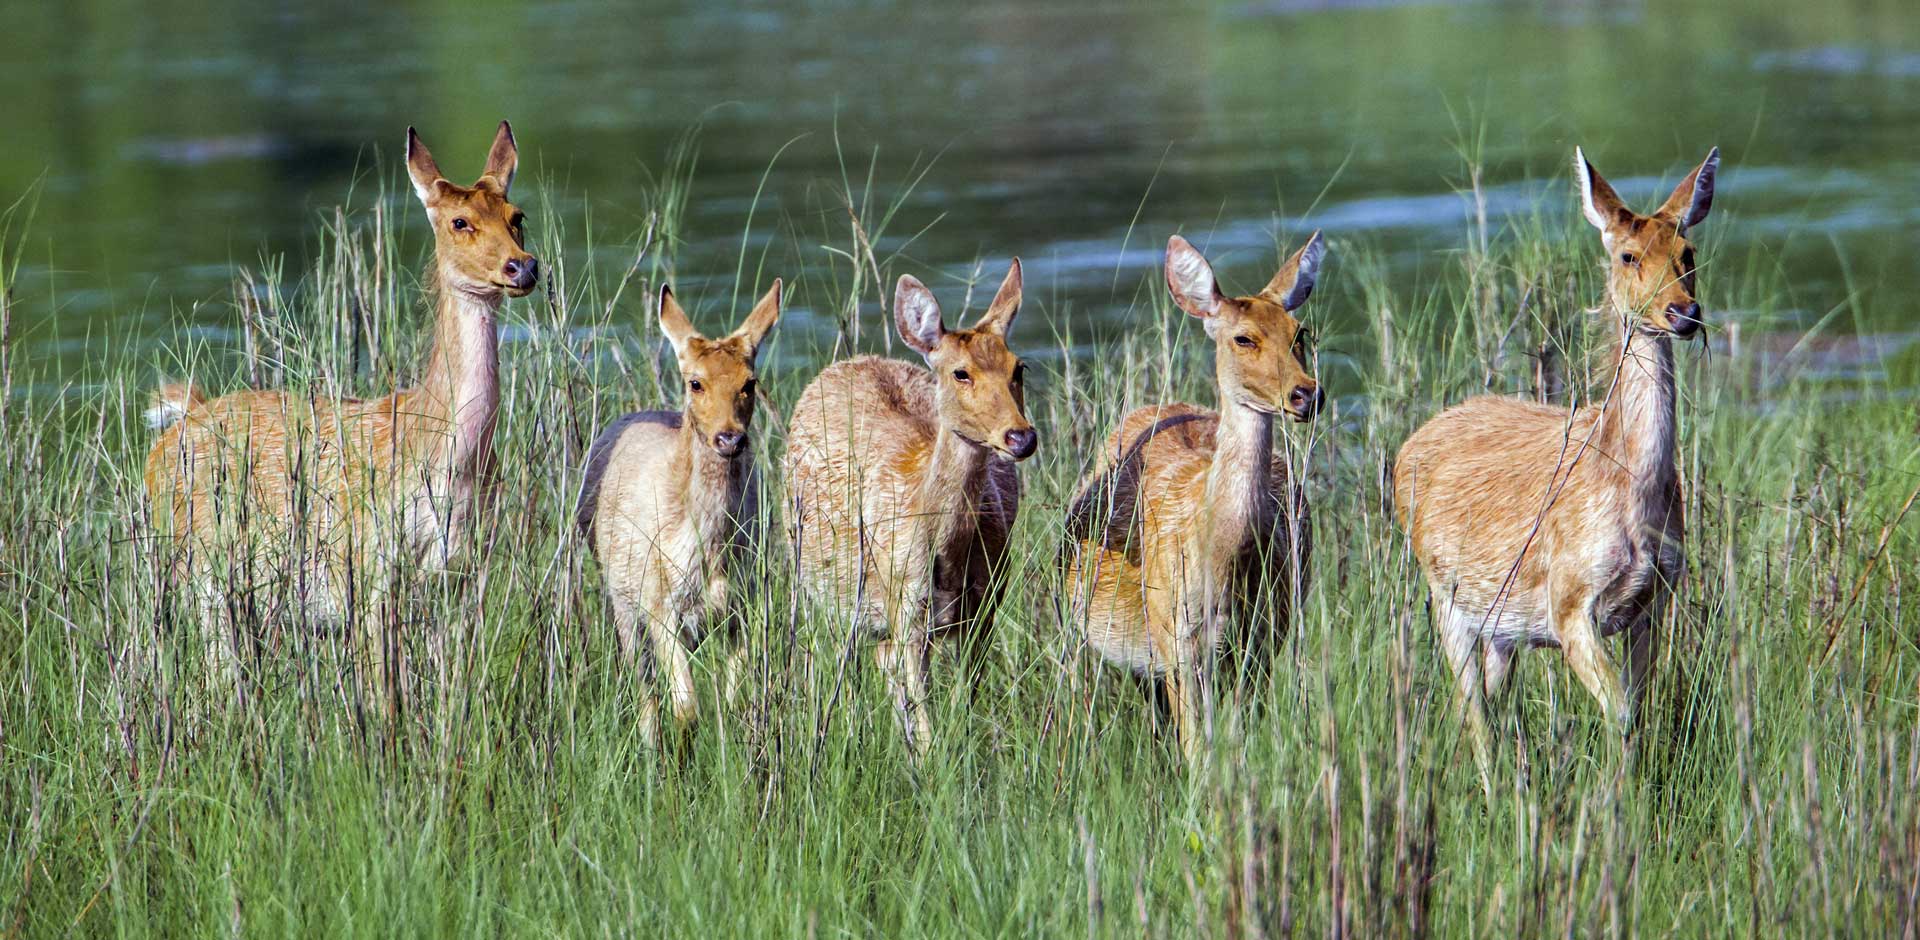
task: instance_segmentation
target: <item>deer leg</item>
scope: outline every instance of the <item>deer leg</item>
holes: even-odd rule
[[[1436,588],[1431,593],[1430,603],[1438,625],[1440,644],[1454,673],[1456,696],[1485,793],[1492,799],[1492,743],[1485,703],[1486,686],[1478,656],[1481,643],[1478,618],[1471,613],[1456,609],[1448,595]]]
[[[1184,757],[1192,765],[1198,765],[1204,753],[1204,736],[1207,732],[1211,694],[1213,648],[1199,618],[1182,605],[1174,630],[1174,658],[1167,689],[1170,708]]]
[[[1503,694],[1505,685],[1510,676],[1517,652],[1517,648],[1491,640],[1483,642],[1483,674],[1482,681],[1485,698],[1490,701],[1497,699]]]
[[[699,717],[698,697],[694,687],[689,654],[682,637],[680,618],[662,596],[657,596],[653,603],[649,604],[646,627],[658,677],[677,724],[684,730],[697,722]]]
[[[910,753],[918,761],[931,745],[930,721],[927,714],[929,639],[925,626],[917,621],[921,612],[917,605],[903,604],[904,613],[916,621],[902,624],[900,615],[896,614],[891,638],[878,644],[875,652],[877,663],[887,678],[891,697]]]
[[[642,739],[652,745],[658,733],[658,697],[652,686],[651,677],[654,672],[651,655],[641,642],[641,614],[638,604],[623,591],[610,591],[619,661],[624,668],[636,669],[645,680],[638,708],[638,723]]]
[[[1627,668],[1625,682],[1629,703],[1636,713],[1642,709],[1652,673],[1654,658],[1657,652],[1654,630],[1661,606],[1656,602],[1635,618],[1628,626],[1627,634],[1628,654],[1626,664]]]
[[[1589,604],[1582,599],[1561,605],[1557,632],[1568,665],[1597,702],[1608,719],[1616,723],[1623,733],[1630,729],[1633,721],[1633,708],[1617,668],[1608,656],[1600,640]]]

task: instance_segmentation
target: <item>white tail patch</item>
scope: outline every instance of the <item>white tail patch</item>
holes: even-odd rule
[[[184,417],[193,406],[204,400],[197,387],[189,382],[164,382],[152,392],[150,407],[143,414],[149,429],[157,431],[166,429]]]

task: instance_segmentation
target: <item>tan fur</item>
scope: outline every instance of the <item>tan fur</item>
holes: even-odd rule
[[[712,341],[695,331],[669,290],[661,292],[660,321],[675,350],[683,382],[684,402],[681,412],[644,412],[627,415],[602,434],[591,449],[579,517],[602,568],[612,606],[621,655],[630,664],[640,657],[643,626],[651,659],[678,723],[685,728],[697,719],[698,706],[688,657],[715,624],[723,624],[728,647],[722,695],[730,704],[736,698],[746,659],[737,607],[739,582],[751,571],[745,552],[759,537],[760,484],[747,440],[756,401],[755,361],[759,347],[779,317],[782,286],[778,279],[737,331]],[[649,698],[643,722],[651,727],[657,708]]]
[[[1483,697],[1500,691],[1518,648],[1555,645],[1609,717],[1629,727],[1651,658],[1651,624],[1683,567],[1680,485],[1675,465],[1675,387],[1670,332],[1701,321],[1692,292],[1692,252],[1684,228],[1705,218],[1718,159],[1716,150],[1652,217],[1627,210],[1610,187],[1578,155],[1577,176],[1590,180],[1582,205],[1610,252],[1606,315],[1619,325],[1617,356],[1601,400],[1573,412],[1512,398],[1482,396],[1448,410],[1424,425],[1402,446],[1394,470],[1396,510],[1426,574],[1441,644],[1452,663],[1483,778],[1489,788],[1490,741]],[[1625,682],[1600,644],[1603,635],[1629,630],[1629,675]]]
[[[1285,462],[1272,452],[1272,416],[1283,411],[1305,421],[1319,408],[1320,392],[1295,346],[1301,328],[1292,313],[1310,294],[1323,250],[1317,232],[1259,295],[1232,299],[1221,295],[1204,258],[1182,238],[1170,239],[1167,264],[1168,285],[1180,307],[1204,319],[1213,338],[1221,413],[1182,403],[1137,409],[1108,438],[1093,473],[1080,483],[1069,520],[1068,578],[1090,647],[1111,663],[1165,683],[1173,723],[1186,756],[1195,759],[1216,656],[1230,638],[1259,651],[1284,627],[1291,596],[1295,544],[1303,585],[1308,561],[1304,518],[1287,518],[1294,491]]]
[[[348,598],[383,594],[391,565],[407,562],[439,568],[467,541],[464,530],[477,513],[492,464],[492,437],[498,400],[496,313],[505,296],[524,296],[537,278],[535,260],[523,249],[521,213],[505,197],[517,158],[511,131],[503,121],[479,183],[469,190],[447,182],[410,129],[408,169],[435,229],[438,302],[433,350],[419,386],[373,400],[330,400],[275,391],[249,391],[207,400],[193,386],[167,385],[157,392],[156,411],[180,410],[149,450],[144,481],[157,517],[184,550],[178,570],[197,590],[208,618],[209,656],[230,671],[236,648],[212,623],[219,596],[267,586],[258,603],[290,598],[301,613],[323,625],[348,618]]]
[[[1030,456],[1036,439],[1025,415],[1020,363],[1004,340],[1020,304],[1021,276],[1017,258],[994,302],[972,330],[945,331],[931,293],[913,277],[902,277],[895,297],[896,319],[903,338],[925,356],[931,371],[902,361],[864,357],[831,365],[809,385],[795,406],[788,435],[789,522],[803,583],[815,595],[849,611],[860,630],[879,641],[875,659],[887,675],[908,745],[917,754],[925,752],[931,733],[926,713],[929,644],[935,636],[959,631],[981,655],[996,599],[993,579],[1018,508],[1019,488],[1013,461]]]

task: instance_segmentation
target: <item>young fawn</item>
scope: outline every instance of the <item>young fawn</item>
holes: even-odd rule
[[[600,434],[591,447],[576,520],[599,561],[611,600],[621,657],[630,664],[640,657],[643,623],[650,659],[680,727],[691,726],[699,712],[688,659],[713,624],[723,624],[729,648],[722,685],[725,701],[735,701],[745,661],[736,602],[747,554],[759,538],[760,483],[750,452],[748,434],[756,403],[755,359],[760,346],[780,315],[782,286],[778,279],[736,330],[718,341],[697,333],[668,288],[661,288],[658,319],[676,354],[685,392],[682,411],[644,411],[624,415]],[[650,739],[658,708],[650,698],[643,714],[644,731]]]
[[[909,749],[917,756],[931,743],[926,712],[930,640],[951,635],[969,645],[969,668],[976,682],[999,589],[996,578],[1020,499],[1015,463],[1034,454],[1039,438],[1024,414],[1023,365],[1005,342],[1022,300],[1022,268],[1016,258],[994,300],[973,328],[947,331],[933,293],[912,276],[903,276],[897,286],[894,311],[898,332],[909,347],[922,354],[931,371],[899,360],[863,357],[829,366],[806,388],[793,411],[785,466],[791,491],[790,527],[802,580],[814,593],[852,603],[855,627],[879,639],[875,660],[886,675]]]
[[[1490,748],[1484,698],[1499,693],[1520,647],[1556,646],[1608,717],[1628,729],[1652,660],[1651,626],[1682,569],[1682,503],[1675,461],[1675,377],[1671,337],[1691,337],[1703,322],[1694,293],[1695,256],[1686,234],[1709,215],[1719,157],[1715,148],[1652,216],[1636,215],[1576,149],[1575,173],[1585,217],[1600,233],[1609,258],[1605,313],[1619,328],[1610,386],[1598,402],[1572,411],[1509,397],[1479,397],[1449,409],[1422,426],[1401,448],[1394,469],[1395,507],[1427,579],[1441,646],[1450,661],[1484,785],[1491,793]],[[1601,638],[1625,629],[1629,635],[1626,682],[1601,646]]]
[[[397,564],[442,567],[463,544],[487,489],[498,400],[496,315],[505,298],[529,294],[537,281],[537,260],[524,249],[524,215],[507,198],[518,155],[510,127],[502,121],[478,183],[464,188],[447,181],[412,128],[406,150],[408,173],[435,233],[437,316],[432,351],[418,387],[371,400],[332,400],[278,391],[248,391],[208,400],[188,382],[159,388],[147,417],[160,432],[148,455],[144,482],[158,521],[170,527],[179,551],[175,581],[190,584],[203,608],[210,661],[231,680],[243,639],[215,626],[223,596],[245,597],[269,613],[300,614],[320,626],[352,620],[349,600],[374,594]],[[283,588],[272,598],[251,593],[266,585]]]
[[[1316,231],[1256,296],[1224,297],[1205,258],[1182,237],[1171,237],[1164,266],[1168,286],[1178,308],[1202,320],[1214,346],[1219,412],[1180,402],[1134,410],[1107,440],[1095,469],[1079,486],[1068,517],[1068,577],[1089,645],[1109,662],[1165,684],[1172,723],[1187,759],[1197,760],[1216,657],[1232,629],[1249,648],[1259,650],[1285,625],[1295,570],[1304,584],[1308,550],[1303,501],[1296,505],[1287,464],[1272,452],[1272,419],[1283,413],[1300,422],[1313,418],[1324,399],[1305,362],[1304,333],[1294,315],[1313,290],[1325,247]]]

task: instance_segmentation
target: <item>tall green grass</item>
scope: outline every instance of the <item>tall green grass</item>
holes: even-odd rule
[[[1582,310],[1600,298],[1594,239],[1559,212],[1472,234],[1467,252],[1406,291],[1365,238],[1334,241],[1334,263],[1309,307],[1334,410],[1285,440],[1314,508],[1312,579],[1272,669],[1216,714],[1207,766],[1190,772],[1133,683],[1105,669],[1075,691],[1081,645],[1062,615],[1057,561],[1063,504],[1102,436],[1124,410],[1172,396],[1211,404],[1210,344],[1147,285],[1123,335],[1094,334],[1070,312],[1031,299],[1020,339],[1037,366],[1028,404],[1044,441],[1028,464],[1010,589],[986,686],[969,697],[937,663],[936,747],[921,765],[908,762],[867,652],[846,646],[846,626],[793,600],[784,550],[764,558],[764,591],[748,612],[755,676],[739,709],[714,708],[685,747],[649,748],[636,727],[643,685],[619,665],[596,573],[569,524],[585,446],[598,426],[675,386],[644,300],[671,271],[694,164],[690,142],[658,181],[643,230],[608,239],[588,218],[538,211],[544,288],[510,309],[498,437],[503,480],[488,536],[463,574],[406,580],[388,629],[414,666],[385,697],[343,680],[328,640],[263,625],[251,703],[194,718],[207,678],[192,607],[165,599],[163,559],[141,495],[143,397],[158,371],[187,372],[220,388],[288,384],[339,394],[376,393],[412,375],[425,344],[416,213],[393,200],[323,219],[310,271],[268,265],[237,277],[234,348],[180,347],[164,361],[127,364],[75,396],[12,398],[0,405],[0,930],[12,935],[1049,935],[1128,936],[1889,935],[1914,929],[1920,872],[1920,736],[1914,624],[1903,600],[1917,545],[1905,511],[1920,475],[1911,402],[1884,384],[1832,386],[1683,348],[1682,422],[1689,570],[1669,613],[1642,730],[1623,743],[1549,650],[1526,655],[1501,713],[1496,799],[1482,799],[1412,565],[1382,484],[1398,442],[1440,407],[1483,389],[1570,401],[1585,396],[1606,331]],[[700,325],[731,323],[771,274],[790,275],[790,304],[836,323],[830,344],[782,337],[756,430],[756,453],[777,492],[783,408],[830,354],[883,346],[876,303],[910,259],[876,251],[880,229],[905,225],[852,167],[817,215],[775,220],[788,247],[740,259],[734,293],[681,291]],[[1740,222],[1733,214],[1709,225],[1701,292],[1712,311],[1734,306],[1750,329],[1775,317],[1784,291],[1762,263],[1715,267],[1713,232]],[[1223,263],[1230,284],[1255,285],[1304,233],[1280,233],[1272,256]],[[795,281],[787,262],[824,244],[834,261]]]

